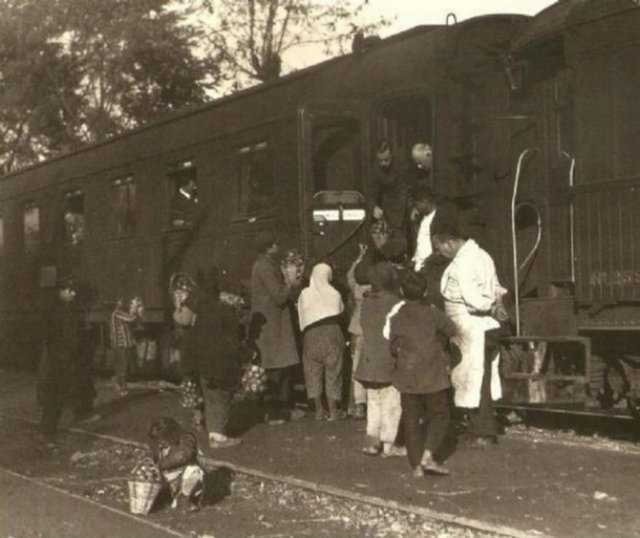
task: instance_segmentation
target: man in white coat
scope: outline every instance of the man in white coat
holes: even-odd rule
[[[499,356],[494,351],[485,353],[486,332],[499,328],[504,316],[502,297],[507,291],[499,284],[494,263],[490,255],[473,240],[463,238],[457,230],[452,229],[438,233],[433,236],[435,249],[451,261],[441,277],[441,290],[444,300],[445,313],[458,326],[458,334],[454,339],[461,352],[461,360],[451,373],[455,406],[469,411],[469,432],[474,438],[473,443],[482,446],[497,442],[498,429],[494,414],[492,401],[503,397],[498,369]]]

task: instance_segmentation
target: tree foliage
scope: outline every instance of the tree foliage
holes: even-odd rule
[[[125,129],[137,126],[162,112],[206,101],[206,91],[218,80],[218,65],[215,57],[200,58],[194,52],[201,37],[193,26],[185,23],[186,14],[172,9],[170,0],[0,0],[0,164],[5,172],[85,143],[103,140]]]
[[[388,20],[381,18],[367,23],[363,23],[368,0],[192,0],[211,14],[213,22],[207,22],[207,38],[210,49],[218,53],[222,62],[223,75],[232,80],[236,88],[257,81],[268,81],[276,78],[288,67],[282,63],[284,55],[295,48],[314,44],[323,47],[326,55],[344,51],[356,33],[370,33],[387,24]]]

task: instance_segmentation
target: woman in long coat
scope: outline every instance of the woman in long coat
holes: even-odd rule
[[[267,371],[269,390],[273,405],[267,417],[272,422],[280,422],[290,418],[291,380],[291,367],[299,363],[299,358],[289,305],[292,300],[293,285],[285,281],[276,258],[279,251],[279,246],[274,235],[268,232],[262,232],[255,241],[259,254],[252,268],[251,283],[251,315],[250,338],[255,344],[260,355],[261,364]]]

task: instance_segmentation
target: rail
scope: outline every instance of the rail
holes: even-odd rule
[[[575,252],[575,208],[573,200],[572,198],[569,205],[570,242],[570,263],[571,281],[574,285],[576,281]],[[562,155],[568,158],[571,162],[569,172],[569,186],[572,191],[575,184],[575,171],[576,159],[572,155],[565,151],[562,151]],[[570,196],[574,196],[572,192]]]
[[[519,272],[517,252],[517,244],[515,218],[516,214],[516,201],[523,162],[527,155],[537,152],[538,148],[526,148],[519,155],[512,194],[511,205],[511,222],[512,244],[513,266],[513,278],[515,307],[516,329],[516,335],[520,337],[520,329],[519,276]]]

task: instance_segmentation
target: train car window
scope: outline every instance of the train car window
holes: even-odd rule
[[[135,232],[136,220],[136,185],[132,176],[126,176],[114,180],[112,183],[112,207],[113,213],[114,233],[119,236],[125,235],[129,235]]]
[[[379,105],[375,126],[375,144],[383,140],[388,140],[391,145],[393,154],[401,159],[407,159],[410,154],[411,147],[417,142],[421,141],[431,143],[433,123],[431,102],[427,97],[419,95],[397,97],[392,100],[388,100]]]
[[[359,169],[359,127],[357,122],[343,119],[337,122],[330,122],[325,125],[321,124],[317,126],[314,133],[313,163],[314,191],[337,190],[356,190],[361,188]]]
[[[30,202],[24,206],[23,221],[23,232],[25,253],[34,253],[39,249],[41,240],[40,209],[36,204]]]
[[[557,156],[574,155],[575,142],[574,125],[574,103],[573,99],[574,91],[572,73],[567,70],[558,74],[554,82],[554,105],[556,132]]]
[[[255,144],[241,147],[237,152],[238,195],[237,200],[237,213],[242,214],[251,214],[262,213],[272,208],[275,196],[275,187],[273,165],[270,149],[267,142],[263,141]]]
[[[79,244],[84,239],[85,225],[84,193],[80,190],[76,190],[65,194],[63,218],[64,222],[64,227],[65,241],[74,245]]]
[[[640,174],[640,158],[638,158],[638,141],[640,110],[640,99],[638,99],[638,88],[640,88],[640,46],[636,45],[622,50],[612,59],[611,73],[613,92],[613,106],[612,131],[614,135],[614,154],[616,176],[630,178]]]
[[[198,195],[197,170],[192,160],[186,160],[175,164],[171,168],[169,175],[171,197],[170,218],[170,224],[174,227],[188,227],[193,225],[197,213]]]

